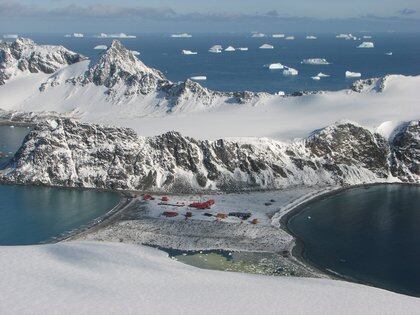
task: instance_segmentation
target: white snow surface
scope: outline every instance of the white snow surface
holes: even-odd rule
[[[167,254],[148,247],[118,243],[82,242],[70,242],[49,245],[0,247],[0,276],[2,283],[0,290],[0,308],[10,314],[255,314],[276,314],[280,311],[291,314],[416,314],[420,306],[420,299],[413,298],[366,286],[333,280],[264,276],[204,270],[189,266],[168,258]]]

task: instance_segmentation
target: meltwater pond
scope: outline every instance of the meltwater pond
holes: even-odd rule
[[[324,270],[329,270],[362,282],[387,289],[411,295],[420,296],[420,187],[404,185],[380,185],[367,187],[353,188],[308,204],[289,220],[287,228],[302,241],[302,256]]]
[[[0,185],[0,245],[17,245],[36,244],[47,241],[87,224],[96,218],[104,214],[119,202],[120,196],[116,193],[87,190],[60,189],[54,188],[26,186]],[[25,136],[30,131],[25,127],[0,126],[0,152],[4,152],[5,157],[0,160],[0,165],[10,159],[13,152],[17,150]]]

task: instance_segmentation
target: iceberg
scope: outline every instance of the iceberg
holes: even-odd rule
[[[293,36],[288,36],[284,39],[289,40],[293,40],[296,38]]]
[[[305,59],[301,62],[302,64],[313,65],[328,65],[330,64],[326,59],[322,58],[308,58],[310,59]]]
[[[94,37],[98,38],[108,38],[108,35],[105,33],[101,33],[98,35]]]
[[[385,53],[386,55],[391,56],[393,55],[393,52],[389,52]]]
[[[271,70],[276,70],[280,69],[281,70],[285,68],[284,65],[283,65],[280,63],[274,63],[269,65],[268,64],[268,68]]]
[[[306,39],[309,40],[315,40],[318,38],[315,36],[309,35],[311,36],[306,36]]]
[[[98,45],[93,48],[96,50],[106,50],[107,48],[107,46],[105,45]]]
[[[318,81],[322,79],[318,76],[313,76],[315,77],[311,77],[312,79],[313,80]]]
[[[131,53],[136,56],[139,56],[140,54],[141,53],[135,50],[131,50]]]
[[[78,38],[83,38],[84,36],[84,34],[80,33],[73,33],[73,37]]]
[[[212,46],[209,50],[209,52],[214,53],[221,53],[223,48],[222,47],[221,45],[216,45]]]
[[[190,38],[193,36],[187,33],[182,33],[180,34],[172,34],[171,37],[174,38]]]
[[[197,55],[197,52],[195,52],[188,50],[182,50],[182,54],[185,55]]]
[[[365,35],[364,37],[363,35],[363,39],[370,39],[373,37],[369,35]]]
[[[275,38],[284,38],[285,36],[285,34],[273,34],[272,37]]]
[[[317,74],[317,77],[323,78],[324,77],[330,77],[330,75],[325,74],[321,72]]]
[[[226,48],[225,51],[228,52],[234,52],[235,50],[236,49],[232,46],[230,46]]]
[[[274,49],[274,46],[273,46],[269,44],[264,44],[259,47],[261,49]]]
[[[121,33],[117,34],[109,34],[108,36],[109,38],[126,39],[134,39],[137,37],[134,35],[128,35],[124,33]]]
[[[66,38],[70,38],[73,36],[70,34],[65,34],[64,37]]]
[[[238,50],[243,51],[248,51],[248,47],[239,47]]]
[[[335,37],[339,39],[352,40],[356,40],[357,38],[351,34],[340,34]]]
[[[297,70],[293,68],[288,68],[290,67],[286,68],[287,69],[283,70],[283,75],[286,76],[294,76],[298,75],[298,70]]]
[[[189,79],[199,81],[203,81],[207,80],[207,77],[206,76],[194,76]]]
[[[285,92],[283,91],[279,91],[274,94],[280,96],[285,96]]]
[[[374,48],[374,43],[372,42],[364,42],[360,44],[357,48]]]
[[[252,33],[251,37],[256,38],[261,38],[266,37],[266,35],[262,33],[261,33],[256,32]]]
[[[345,74],[346,77],[349,78],[358,78],[362,76],[361,73],[354,72],[348,71],[346,71]]]
[[[16,34],[7,34],[3,35],[3,38],[6,39],[17,39],[18,37],[18,35]]]

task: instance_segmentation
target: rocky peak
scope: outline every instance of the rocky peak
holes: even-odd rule
[[[70,51],[62,46],[42,45],[37,44],[30,39],[24,38],[17,38],[15,42],[9,43],[5,42],[0,44],[0,85],[5,84],[7,80],[23,72],[38,73],[42,72],[43,73],[50,74],[65,66],[87,59],[87,58],[77,53]]]
[[[148,67],[135,56],[132,52],[122,45],[121,41],[114,40],[110,46],[103,54],[97,64],[94,65],[78,80],[85,84],[88,83],[93,83],[97,85],[103,85],[109,89],[109,94],[115,94],[121,92],[126,96],[136,94],[147,94],[156,90],[162,81],[167,81],[163,74],[159,71]]]
[[[363,79],[355,81],[351,86],[351,90],[352,90],[359,93],[369,91],[382,92],[385,90],[386,86],[386,81],[388,80],[388,76],[386,76],[379,78],[375,78]]]

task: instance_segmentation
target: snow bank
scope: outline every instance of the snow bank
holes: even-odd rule
[[[290,314],[402,314],[417,313],[420,306],[420,300],[370,287],[333,280],[262,276],[204,270],[185,265],[168,258],[166,254],[155,249],[139,246],[116,243],[82,242],[65,243],[35,246],[9,247],[0,247],[0,276],[2,283],[0,290],[0,301],[3,309],[12,314],[22,313],[41,314],[49,314],[57,310],[62,314],[139,314],[278,314],[280,310]]]

